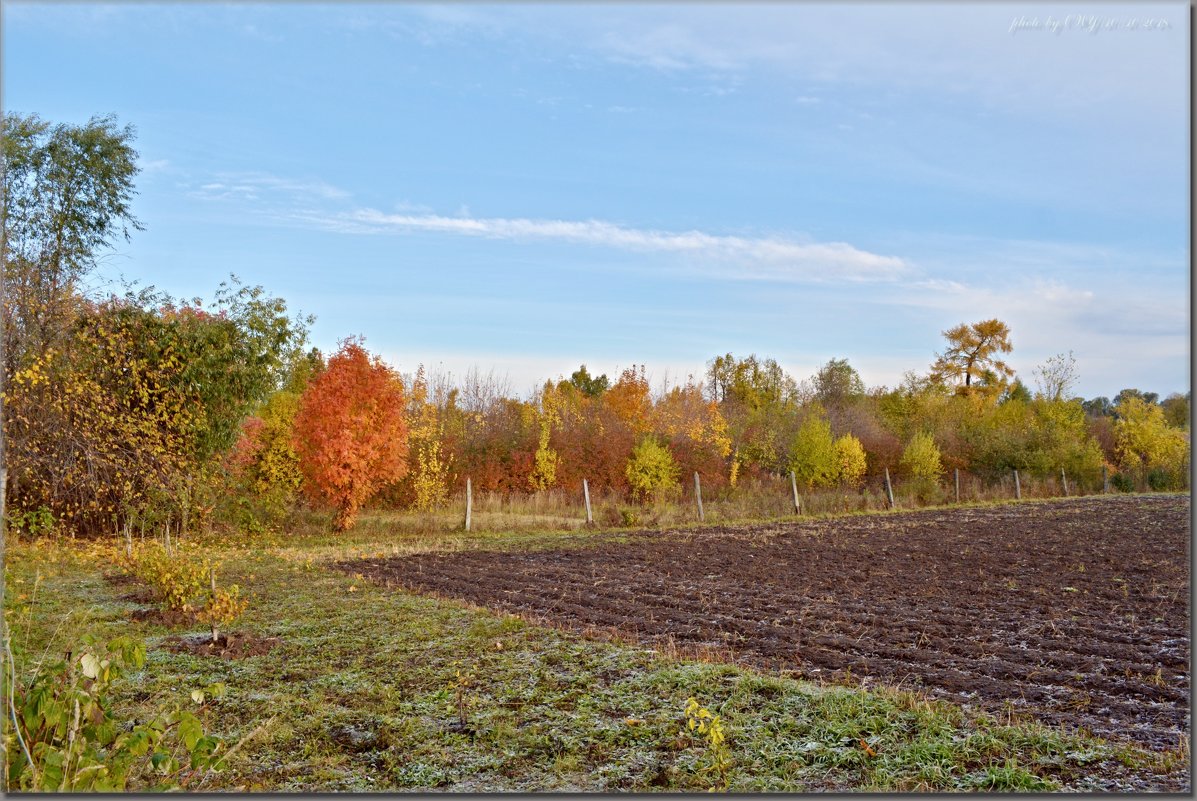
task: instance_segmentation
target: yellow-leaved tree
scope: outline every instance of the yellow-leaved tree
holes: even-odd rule
[[[1114,425],[1117,451],[1122,469],[1131,473],[1146,478],[1153,489],[1176,489],[1185,486],[1190,459],[1190,444],[1188,432],[1168,426],[1162,408],[1141,398],[1132,396],[1122,399],[1115,408],[1116,418]]]
[[[971,395],[976,394],[996,400],[1014,374],[1014,370],[1000,358],[1000,354],[1012,352],[1008,325],[997,319],[990,319],[971,324],[961,324],[942,333],[949,345],[932,366],[931,373],[935,380],[955,386],[960,394]]]
[[[865,449],[859,439],[850,433],[842,436],[835,441],[835,449],[837,457],[838,479],[842,484],[852,487],[859,486],[867,469],[867,461]]]

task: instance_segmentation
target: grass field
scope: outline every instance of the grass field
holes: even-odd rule
[[[119,718],[144,720],[163,704],[216,681],[230,690],[204,712],[208,729],[234,743],[247,735],[223,772],[206,775],[187,789],[336,791],[417,788],[456,790],[913,790],[917,789],[1080,790],[1186,789],[1190,758],[1186,742],[1161,752],[1047,727],[1019,718],[992,717],[904,690],[845,682],[820,684],[718,661],[699,661],[625,642],[594,640],[455,601],[428,598],[376,584],[330,566],[346,559],[469,549],[529,550],[607,543],[628,537],[622,532],[499,532],[483,534],[404,534],[379,517],[342,539],[313,527],[251,545],[213,538],[202,547],[223,562],[222,576],[250,593],[250,607],[233,629],[278,640],[266,653],[232,660],[170,649],[171,642],[204,631],[200,624],[171,627],[141,614],[146,602],[114,566],[120,546],[48,541],[7,543],[5,605],[18,675],[27,675],[40,659],[71,650],[85,631],[108,637],[131,632],[149,645],[146,667],[116,685],[114,710]],[[690,697],[719,717],[728,738],[723,750],[687,728],[685,710]]]

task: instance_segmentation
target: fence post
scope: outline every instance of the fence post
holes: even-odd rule
[[[790,473],[792,493],[793,505],[795,514],[797,515],[801,514],[801,510],[800,501],[796,484],[796,475],[793,469]]]
[[[890,476],[888,470],[888,466],[885,469],[885,485],[889,506],[890,510],[895,508],[895,504]]]
[[[125,522],[124,531],[126,543],[126,552],[128,556],[132,557],[131,519],[128,516]]]
[[[466,505],[464,527],[465,532],[469,532],[471,528],[472,504],[472,486],[471,479],[467,476],[466,493]]]
[[[586,522],[588,526],[593,523],[590,496],[588,488],[588,481],[584,477],[583,484],[584,497],[586,516]]]
[[[1013,469],[1013,474],[1015,490],[1015,494],[1016,500],[1021,500],[1021,492],[1019,476],[1017,469]]]
[[[960,484],[959,469],[954,467],[954,477],[955,497],[955,501],[958,505],[960,502]]]
[[[696,470],[694,474],[695,492],[698,516],[700,522],[704,522],[704,515],[701,494],[701,487],[699,474]]]
[[[1061,468],[1061,478],[1064,497],[1069,495],[1068,485],[1065,470],[1064,468]]]
[[[1107,466],[1103,465],[1102,470],[1103,493],[1109,493],[1109,483],[1108,470]]]

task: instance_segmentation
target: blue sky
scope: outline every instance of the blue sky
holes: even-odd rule
[[[104,260],[103,278],[122,276],[183,296],[207,296],[231,272],[318,316],[311,337],[324,350],[353,333],[406,373],[420,363],[459,375],[472,366],[506,375],[517,394],[584,363],[601,373],[644,362],[657,383],[702,373],[706,360],[725,352],[771,356],[799,380],[833,357],[847,357],[869,385],[897,384],[906,370],[925,371],[951,325],[999,316],[1013,329],[1011,363],[1032,387],[1034,367],[1056,353],[1073,351],[1086,398],[1132,386],[1167,394],[1189,386],[1188,4],[605,4],[38,4],[9,1],[3,5],[3,109],[74,123],[109,111],[137,128],[141,167],[135,211],[147,228]]]

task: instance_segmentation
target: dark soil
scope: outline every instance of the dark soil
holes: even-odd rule
[[[230,632],[220,634],[214,644],[209,633],[184,636],[174,636],[166,639],[163,644],[169,650],[176,653],[187,653],[195,655],[218,657],[225,659],[237,659],[266,654],[282,643],[278,637],[264,637],[248,632]]]
[[[465,551],[343,563],[343,569],[385,583],[537,618],[577,631],[607,630],[655,647],[667,645],[815,679],[881,681],[1006,715],[1022,715],[1164,750],[1188,739],[1190,723],[1189,498],[1174,496],[1116,496],[962,509],[947,509],[781,524],[635,533],[631,541],[538,552]]]

